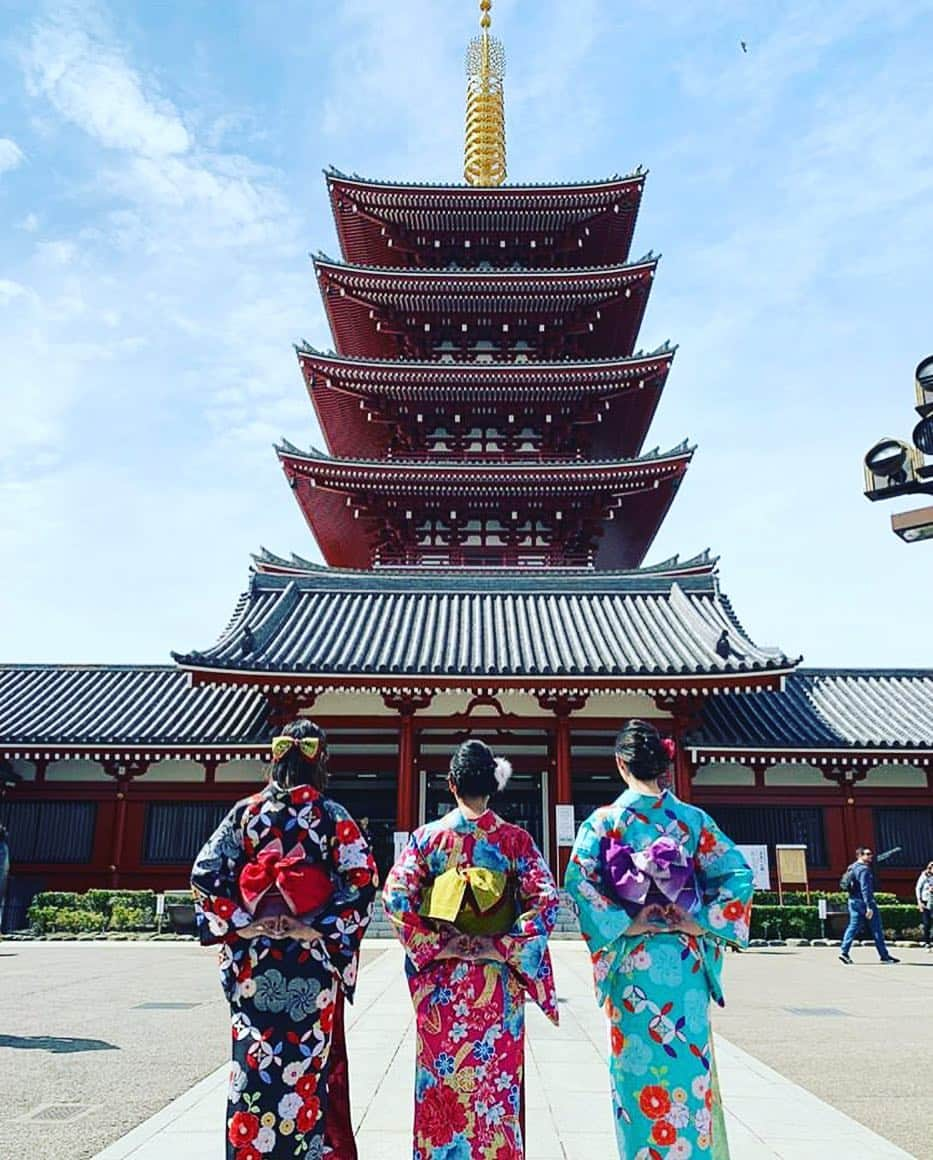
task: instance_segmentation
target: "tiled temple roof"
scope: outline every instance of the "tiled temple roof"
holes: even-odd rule
[[[705,707],[702,726],[691,737],[690,746],[700,749],[778,749],[933,748],[933,672],[926,670],[861,670],[799,669],[788,677],[783,692],[764,692],[752,698],[712,698]]]
[[[252,685],[192,686],[186,674],[175,667],[155,665],[25,665],[0,664],[0,751],[12,755],[17,751],[133,748],[259,746],[268,738],[264,698]],[[926,670],[835,670],[801,669],[787,675],[784,691],[709,698],[700,730],[694,733],[689,744],[700,750],[788,750],[933,750],[933,672]]]
[[[414,682],[455,679],[466,688],[500,680],[573,681],[606,687],[630,686],[633,677],[661,684],[668,678],[708,678],[706,685],[743,687],[743,679],[753,674],[778,674],[796,663],[779,650],[757,647],[742,632],[713,575],[687,576],[675,582],[668,577],[635,573],[501,574],[497,571],[461,570],[449,573],[360,573],[325,571],[293,577],[254,574],[226,633],[207,650],[174,656],[186,668],[205,671],[293,675],[311,683],[317,676],[335,684],[341,677]]]
[[[191,686],[188,676],[173,666],[146,665],[24,665],[0,664],[0,746],[57,745],[106,746],[240,744],[257,743],[268,735],[265,699],[256,689],[218,686]]]

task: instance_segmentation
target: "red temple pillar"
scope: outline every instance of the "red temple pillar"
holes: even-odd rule
[[[554,779],[553,783],[554,797],[550,821],[551,838],[549,855],[559,885],[562,884],[570,854],[569,835],[573,825],[562,835],[564,813],[569,808],[572,812],[573,804],[571,735],[571,715],[586,703],[586,696],[542,695],[537,698],[541,707],[554,713],[555,719],[554,744]]]
[[[135,764],[131,766],[124,766],[114,763],[104,763],[105,773],[114,778],[116,783],[116,804],[109,867],[111,889],[119,888],[121,867],[124,857],[127,814],[127,797],[133,778],[142,774],[148,768],[148,764]]]
[[[418,786],[415,765],[415,715],[417,711],[428,707],[432,699],[430,694],[418,697],[386,695],[383,700],[387,707],[399,713],[399,731],[398,774],[396,792],[396,832],[409,833],[416,827],[418,816]]]
[[[686,735],[698,726],[705,698],[699,695],[679,694],[677,695],[662,695],[655,698],[658,707],[671,713],[672,719],[670,726],[672,735],[676,744],[673,775],[675,795],[683,801],[688,802],[692,800],[692,772],[686,745]]]

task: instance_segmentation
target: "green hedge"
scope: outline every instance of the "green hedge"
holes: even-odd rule
[[[811,891],[810,896],[810,903],[815,907],[816,902],[821,899],[826,899],[830,906],[835,906],[846,909],[848,900],[848,894],[837,891],[833,892]],[[776,891],[756,891],[754,898],[756,905],[769,906],[779,906],[779,896]],[[785,906],[807,905],[807,897],[804,892],[796,891],[784,891],[784,902]],[[882,892],[877,892],[875,896],[881,906],[897,905],[901,900],[894,894]]]
[[[751,938],[821,938],[821,927],[816,906],[796,905],[758,905],[757,900],[752,911]],[[883,905],[881,907],[882,926],[889,937],[919,937],[918,911],[915,906],[905,904]]]
[[[94,889],[84,893],[70,892],[44,892],[35,896],[27,915],[30,926],[38,933],[58,931],[81,933],[96,933],[108,930],[117,931],[152,930],[155,926],[155,892],[148,890],[133,891]],[[186,901],[190,901],[190,893],[171,892]]]

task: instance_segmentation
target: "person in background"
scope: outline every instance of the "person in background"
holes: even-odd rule
[[[334,1057],[332,1047],[340,990],[351,1000],[356,980],[359,945],[369,920],[377,877],[372,856],[356,824],[344,808],[325,795],[328,778],[326,735],[314,722],[298,718],[273,739],[270,781],[262,791],[236,804],[199,853],[191,874],[202,944],[220,944],[221,982],[231,1010],[233,1053],[227,1112],[227,1160],[318,1160],[329,1155],[348,1156],[338,1143],[327,1144],[341,1123],[325,1119]],[[337,1119],[350,1120],[348,1106]]]
[[[710,999],[724,1005],[721,977],[725,945],[748,945],[754,875],[736,846],[701,809],[681,801],[662,785],[675,755],[675,743],[644,721],[632,720],[617,734],[614,763],[626,789],[612,804],[597,809],[579,828],[564,883],[578,910],[582,932],[592,959],[596,998],[607,1016],[612,1108],[621,1160],[728,1158],[728,1146],[717,1081],[710,1022]]]
[[[923,939],[928,951],[933,951],[933,861],[931,861],[919,876],[916,885],[916,898],[921,917]]]
[[[5,894],[9,877],[10,861],[10,855],[7,828],[0,822],[0,930],[2,930]]]
[[[872,871],[873,851],[867,847],[859,846],[856,851],[856,859],[846,871],[848,898],[849,922],[842,939],[839,958],[846,966],[853,963],[849,953],[862,921],[866,921],[871,932],[880,960],[884,964],[899,963],[898,959],[891,955],[886,945],[879,911],[875,897]]]

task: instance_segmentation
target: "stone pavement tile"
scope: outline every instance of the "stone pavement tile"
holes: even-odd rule
[[[726,1114],[727,1135],[730,1148],[731,1160],[773,1160],[776,1155],[775,1151],[745,1125],[732,1116],[727,1109]],[[823,1160],[830,1160],[825,1155],[825,1146],[821,1145],[824,1153]]]
[[[580,1132],[561,1135],[561,1142],[566,1160],[609,1160],[610,1157],[615,1158],[617,1154],[614,1134],[607,1137],[605,1133]],[[528,1160],[534,1160],[534,1154],[529,1152]]]
[[[617,1156],[608,1087],[605,1021],[592,999],[588,961],[578,944],[557,945],[554,953],[563,1024],[560,1033],[529,1006],[526,1070],[527,1157],[531,1160],[605,1160]],[[732,1160],[880,1160],[909,1156],[717,1035],[717,1056],[725,1099]],[[360,1153],[363,1160],[411,1160],[411,1106],[414,1071],[414,1022],[399,949],[395,948],[369,965],[363,973],[358,1003],[347,1013],[351,1084]],[[96,1160],[222,1160],[224,1145],[222,1128],[227,1069],[225,1065],[100,1155]]]
[[[358,1152],[362,1160],[411,1160],[412,1148],[412,1140],[411,1131],[407,1129],[403,1131],[360,1131],[356,1136]]]

